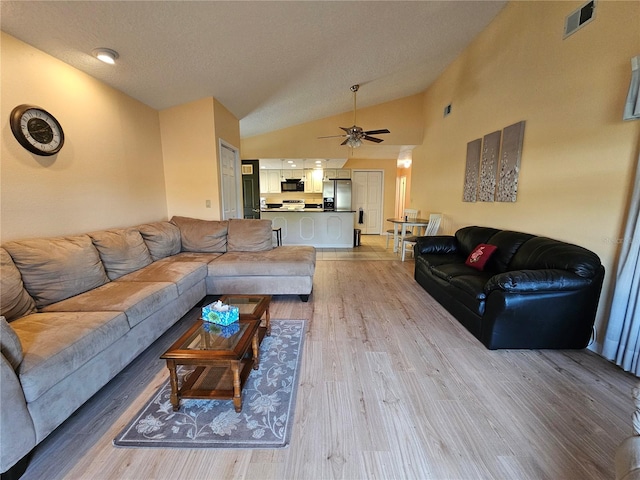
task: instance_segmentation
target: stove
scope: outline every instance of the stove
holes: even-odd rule
[[[290,200],[282,200],[282,208],[290,210],[303,210],[305,207],[305,202],[304,200],[296,199],[292,199]]]

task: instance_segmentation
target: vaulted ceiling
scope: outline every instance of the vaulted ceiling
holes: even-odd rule
[[[240,120],[241,136],[247,137],[346,112],[352,108],[351,84],[361,84],[357,107],[365,107],[423,92],[453,59],[484,29],[505,5],[505,1],[118,1],[4,1],[0,3],[0,24],[3,31],[97,78],[155,109],[162,109],[206,97],[215,97]],[[120,56],[115,66],[104,65],[90,54],[97,47],[114,48]]]

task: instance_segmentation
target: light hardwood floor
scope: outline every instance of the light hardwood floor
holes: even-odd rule
[[[194,320],[197,310],[186,316],[38,447],[23,479],[485,479],[525,480],[613,479],[614,448],[631,433],[631,390],[638,380],[590,351],[488,351],[413,281],[412,261],[400,262],[399,257],[384,250],[384,238],[363,236],[363,246],[351,251],[319,251],[313,294],[307,304],[295,297],[275,296],[271,306],[272,318],[308,319],[291,446],[278,450],[144,449],[113,447],[112,439],[167,377],[167,370],[158,357]]]

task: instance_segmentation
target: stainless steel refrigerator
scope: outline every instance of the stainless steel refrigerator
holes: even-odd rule
[[[351,191],[352,183],[351,179],[333,179],[328,181],[323,182],[323,206],[325,210],[346,211],[351,211]]]

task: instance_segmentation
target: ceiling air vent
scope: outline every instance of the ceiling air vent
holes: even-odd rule
[[[576,10],[566,17],[565,25],[564,38],[566,38],[582,27],[586,24],[593,20],[595,12],[595,1],[592,0]]]

